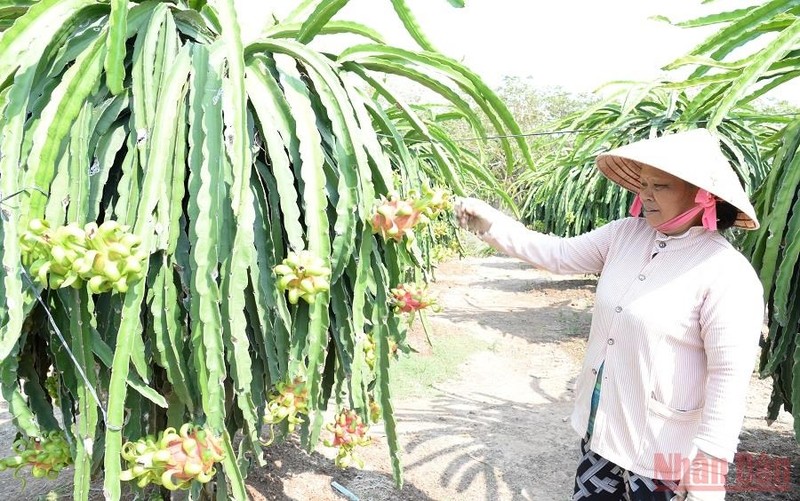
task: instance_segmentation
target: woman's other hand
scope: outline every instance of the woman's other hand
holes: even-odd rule
[[[458,198],[454,205],[454,212],[459,225],[463,228],[479,236],[488,232],[494,222],[503,217],[502,213],[483,201],[475,198]]]
[[[688,470],[684,473],[684,477],[678,485],[677,499],[683,501],[724,501],[726,493],[725,484],[729,465],[726,461],[698,451]]]

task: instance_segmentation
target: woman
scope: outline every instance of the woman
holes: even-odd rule
[[[724,476],[736,450],[744,414],[746,390],[756,358],[764,311],[761,283],[749,262],[718,232],[734,225],[748,230],[758,228],[755,211],[720,148],[718,139],[703,128],[630,144],[598,156],[595,164],[606,177],[637,195],[630,211],[635,217],[614,221],[596,230],[574,238],[560,238],[531,231],[478,199],[460,199],[455,208],[458,222],[498,250],[556,273],[599,273],[593,317],[584,362],[576,382],[576,401],[571,423],[581,437],[582,460],[577,470],[573,500],[716,500],[725,498]]]

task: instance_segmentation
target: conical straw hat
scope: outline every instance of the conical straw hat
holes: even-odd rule
[[[639,175],[642,163],[678,177],[698,187],[706,190],[718,198],[728,202],[739,210],[735,226],[749,230],[757,229],[759,225],[754,209],[735,172],[721,151],[718,138],[706,129],[696,129],[685,132],[674,133],[657,138],[638,141],[599,155],[596,159],[596,165],[603,174],[612,181],[637,194],[640,189]]]

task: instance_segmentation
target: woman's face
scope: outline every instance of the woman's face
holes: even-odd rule
[[[641,187],[639,194],[642,201],[644,214],[648,223],[654,228],[670,220],[695,206],[695,196],[699,188],[677,177],[647,165],[643,165],[640,172],[640,179]],[[682,233],[699,221],[703,217],[699,213],[695,221],[691,221],[669,233],[674,234]]]

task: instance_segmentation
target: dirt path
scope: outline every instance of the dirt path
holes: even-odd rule
[[[374,429],[376,443],[364,451],[365,470],[337,470],[331,463],[332,451],[321,447],[312,455],[305,454],[293,442],[269,448],[267,468],[252,472],[248,482],[253,499],[326,501],[346,499],[331,487],[334,481],[362,500],[528,500],[565,501],[570,498],[577,453],[577,439],[567,420],[572,408],[574,377],[578,370],[589,326],[595,280],[588,276],[554,276],[507,258],[493,257],[446,262],[439,268],[434,288],[445,311],[431,317],[434,345],[438,336],[463,336],[464,342],[486,347],[473,352],[459,368],[458,375],[436,384],[431,391],[395,400],[398,429],[403,450],[405,485],[399,492],[393,486],[386,444],[378,429]],[[770,391],[770,382],[754,379],[751,385],[741,450],[766,453],[788,458],[793,466],[793,492],[770,494],[729,494],[728,500],[800,500],[800,448],[793,440],[790,415],[784,413],[769,429],[763,420]],[[2,492],[13,493],[19,484],[6,473],[0,477]],[[423,348],[424,338],[415,328],[410,337],[411,343]],[[0,450],[4,450],[10,435],[0,430]],[[33,490],[19,496],[10,493],[10,498],[35,499]],[[421,349],[420,357],[431,356]]]

